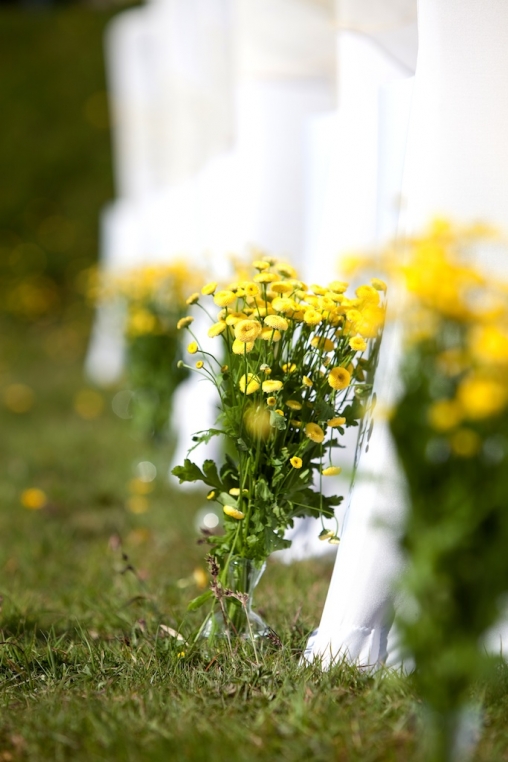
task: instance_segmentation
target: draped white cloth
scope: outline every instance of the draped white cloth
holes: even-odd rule
[[[419,50],[411,113],[404,188],[407,204],[404,228],[409,232],[418,230],[437,214],[468,223],[478,219],[506,229],[508,218],[508,88],[505,75],[508,65],[508,4],[501,0],[419,0]],[[308,644],[307,659],[319,658],[325,666],[342,655],[364,666],[401,665],[403,660],[392,625],[394,600],[393,586],[403,567],[397,537],[405,511],[404,487],[385,425],[379,420],[376,442],[360,464],[359,487],[355,489],[320,627]],[[477,253],[480,266],[508,275],[508,249],[489,247]],[[507,628],[501,625],[490,632],[489,643],[492,648],[506,650]],[[396,393],[389,369],[379,377],[381,399]],[[392,378],[397,366],[397,337],[393,345],[384,347],[385,367],[388,356]]]

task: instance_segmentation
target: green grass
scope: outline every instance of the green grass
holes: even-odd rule
[[[323,675],[317,667],[299,667],[299,657],[308,632],[318,622],[331,570],[330,562],[309,561],[287,567],[271,561],[260,584],[255,606],[282,638],[283,649],[265,649],[258,667],[249,646],[215,651],[191,648],[165,635],[159,624],[180,629],[187,637],[198,624],[203,613],[185,614],[186,602],[199,592],[192,573],[203,566],[204,547],[196,544],[193,518],[202,501],[202,494],[182,495],[166,481],[168,452],[132,439],[128,424],[111,413],[111,393],[106,394],[103,414],[94,420],[82,420],[74,410],[75,393],[84,386],[78,350],[54,356],[53,346],[61,326],[25,328],[5,323],[1,357],[0,397],[12,382],[28,383],[35,391],[35,405],[24,415],[1,409],[0,478],[0,591],[4,599],[0,620],[0,760],[113,760],[135,762],[165,760],[363,760],[420,760],[419,742],[420,708],[410,679],[384,673],[371,677],[343,664]],[[486,693],[486,728],[477,760],[507,760],[508,669],[500,668],[498,680]],[[128,483],[139,460],[152,460],[159,470],[147,513],[135,515],[127,511]],[[33,486],[44,489],[50,501],[45,509],[33,512],[20,506],[21,491]]]

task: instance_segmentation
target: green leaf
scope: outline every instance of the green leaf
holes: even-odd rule
[[[172,474],[179,478],[180,484],[184,482],[189,482],[202,481],[206,483],[205,477],[200,468],[194,463],[190,459],[186,458],[183,466],[177,466],[172,469]]]
[[[211,486],[221,488],[221,481],[219,475],[217,471],[217,467],[214,461],[209,459],[204,462],[203,467],[203,471],[208,481],[206,482]]]
[[[188,611],[193,611],[199,608],[212,598],[213,594],[211,590],[208,590],[203,593],[197,597],[190,601],[187,607]]]

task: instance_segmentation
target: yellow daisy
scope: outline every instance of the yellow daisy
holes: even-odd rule
[[[226,504],[223,508],[223,512],[229,517],[238,520],[245,518],[245,514],[232,506]]]
[[[195,319],[191,316],[186,316],[182,318],[177,322],[177,329],[179,330],[189,326],[194,320]]]
[[[276,392],[282,389],[283,385],[282,381],[278,380],[272,380],[268,379],[262,383],[262,388],[263,392],[267,393],[271,393]]]
[[[238,340],[245,343],[252,342],[260,335],[262,328],[260,323],[256,320],[244,319],[237,322],[234,329],[235,337]]]
[[[260,382],[258,377],[255,374],[249,373],[247,375],[243,375],[239,380],[238,384],[241,391],[247,395],[249,395],[259,390],[260,386]]]
[[[293,456],[290,460],[291,465],[296,469],[300,469],[301,468],[303,463],[302,459],[296,456]]]
[[[307,437],[316,443],[321,443],[324,438],[324,432],[318,424],[312,423],[307,423],[305,427],[305,433]]]
[[[288,321],[284,318],[277,315],[268,315],[264,320],[265,325],[273,329],[284,331],[288,329],[289,325]]]
[[[328,377],[328,382],[331,387],[336,390],[342,390],[348,387],[350,383],[351,377],[349,371],[342,367],[338,366],[333,368],[330,373]]]

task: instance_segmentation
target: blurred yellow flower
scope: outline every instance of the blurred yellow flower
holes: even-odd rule
[[[237,295],[233,292],[229,290],[222,290],[215,293],[213,299],[216,305],[222,307],[226,307],[234,303],[237,299]]]
[[[149,507],[149,503],[146,497],[139,495],[133,495],[127,499],[126,503],[126,507],[128,511],[134,514],[142,514],[148,511]]]
[[[303,462],[301,458],[296,456],[293,456],[290,460],[291,465],[296,469],[300,469],[302,466]]]
[[[286,363],[281,366],[281,367],[284,373],[289,374],[291,374],[298,370],[296,364],[292,363]]]
[[[328,426],[332,428],[340,426],[343,426],[346,422],[346,418],[344,417],[334,417],[336,418],[329,419],[327,422]]]
[[[320,350],[324,352],[332,352],[335,346],[334,342],[329,339],[325,337],[319,337],[315,336],[311,341],[311,346]]]
[[[248,373],[247,375],[243,375],[239,380],[238,384],[240,389],[242,393],[249,395],[259,390],[260,386],[260,380],[256,375],[252,373]]]
[[[244,342],[238,339],[235,339],[232,345],[232,350],[234,354],[241,355],[249,353],[254,349],[255,343],[251,341]]]
[[[3,398],[5,406],[12,412],[19,414],[27,413],[33,406],[35,398],[35,395],[32,389],[28,385],[21,383],[16,383],[8,385],[3,393]]]
[[[201,293],[204,295],[209,295],[213,294],[217,287],[217,283],[213,282],[211,282],[207,284],[201,289]]]
[[[496,380],[485,377],[477,376],[469,376],[460,383],[457,392],[457,398],[464,412],[465,417],[475,420],[492,416],[498,414],[505,407],[508,402],[508,386],[500,383]]]
[[[30,488],[25,490],[21,493],[20,500],[22,506],[30,510],[39,510],[45,507],[48,501],[45,493],[41,489],[35,488]]]
[[[283,386],[283,382],[279,380],[272,380],[268,379],[270,380],[265,380],[262,384],[262,388],[263,392],[267,393],[271,393],[279,391]]]
[[[86,420],[93,420],[100,416],[104,409],[105,402],[103,396],[98,392],[92,389],[83,389],[78,392],[74,399],[74,408],[77,414],[82,418]]]
[[[382,292],[386,292],[387,290],[387,284],[382,280],[378,278],[372,278],[371,281],[372,286],[377,290]]]
[[[342,470],[340,467],[335,466],[331,466],[322,470],[321,472],[323,476],[333,476],[338,475],[340,474]]]
[[[313,386],[313,382],[309,377],[305,376],[303,376],[302,379],[302,383],[307,387],[311,387]]]
[[[177,329],[179,330],[189,326],[194,320],[195,319],[191,316],[186,316],[182,318],[177,322]]]
[[[324,438],[324,433],[321,427],[317,424],[311,422],[306,424],[305,429],[305,433],[307,437],[316,443],[321,443]]]
[[[341,281],[334,281],[328,285],[328,289],[334,293],[341,294],[345,293],[349,285],[348,283]]]
[[[342,390],[348,387],[351,379],[351,375],[348,370],[342,367],[338,366],[333,368],[328,376],[328,382],[331,387],[336,390]]]
[[[199,300],[200,294],[197,292],[195,292],[186,299],[186,304],[188,305],[192,305],[198,302]]]
[[[224,332],[227,327],[226,321],[220,321],[215,323],[210,327],[208,331],[208,337],[213,338]]]
[[[195,366],[198,370],[203,368],[204,366],[204,362],[201,360],[200,360],[196,362]]]
[[[239,520],[245,518],[245,514],[239,510],[229,505],[225,505],[223,508],[223,512],[229,517]]]
[[[358,351],[362,352],[366,350],[367,346],[365,339],[360,336],[356,336],[349,340],[349,345],[354,351]]]
[[[253,280],[257,283],[269,283],[274,282],[279,280],[279,276],[274,273],[263,272],[259,272],[258,274],[254,276]]]
[[[187,350],[189,354],[195,354],[198,350],[199,348],[197,342],[193,341],[187,346]]]
[[[285,404],[288,407],[292,410],[298,411],[302,409],[302,404],[296,400],[287,400]]]
[[[252,437],[256,439],[265,439],[271,434],[270,417],[270,412],[266,407],[256,406],[254,405],[246,409],[244,417],[245,426]]]
[[[462,409],[457,400],[438,400],[432,404],[429,410],[429,420],[431,427],[438,431],[444,432],[454,428],[459,424],[463,417]]]
[[[262,329],[260,336],[261,340],[270,341],[276,342],[280,341],[282,337],[279,331],[272,328],[267,327]]]
[[[275,397],[271,396],[269,397],[268,397],[266,401],[268,406],[273,407],[276,405],[277,401]]]
[[[454,432],[450,440],[450,445],[453,452],[460,457],[473,457],[478,453],[482,445],[482,439],[475,431],[466,428],[462,428]]]

